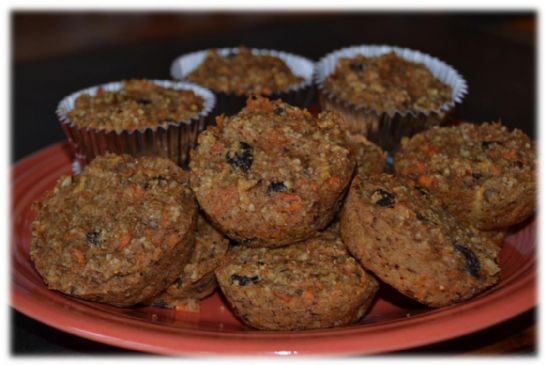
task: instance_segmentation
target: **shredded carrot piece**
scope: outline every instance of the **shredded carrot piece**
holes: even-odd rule
[[[339,176],[331,176],[327,181],[328,184],[334,187],[338,186],[340,184],[340,180]]]
[[[438,152],[438,148],[435,145],[431,144],[426,144],[424,148],[427,155],[430,156]]]
[[[287,193],[280,193],[282,194],[278,194],[279,198],[289,203],[288,208],[287,206],[288,211],[293,212],[298,210],[302,208],[301,199],[298,195]]]
[[[222,148],[221,144],[217,142],[218,143],[214,143],[211,147],[211,152],[216,153],[220,152],[222,149]]]
[[[313,301],[315,297],[313,293],[309,290],[304,290],[303,293],[303,298],[307,301]]]
[[[75,259],[79,264],[83,264],[85,260],[85,257],[82,251],[76,248],[73,248],[72,250],[72,254]]]
[[[135,184],[132,184],[128,186],[134,198],[138,199],[142,197],[144,195],[144,191],[139,185]]]
[[[119,240],[118,245],[118,249],[122,249],[132,240],[132,236],[131,233],[125,233]]]
[[[502,155],[504,158],[509,160],[513,159],[516,155],[516,151],[517,150],[513,149],[507,152]]]
[[[286,302],[289,302],[291,299],[292,298],[284,294],[280,293],[276,291],[272,291],[273,295]]]
[[[169,234],[165,239],[165,241],[169,247],[173,247],[179,242],[179,238],[177,234],[173,233],[171,234]]]
[[[418,160],[415,160],[414,168],[418,174],[424,174],[426,171],[425,164]]]
[[[431,186],[433,182],[431,178],[429,176],[425,175],[420,175],[418,179],[418,183],[422,186],[425,187],[429,187]]]

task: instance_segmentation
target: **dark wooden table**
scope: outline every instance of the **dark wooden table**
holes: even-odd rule
[[[532,137],[536,136],[535,68],[536,64],[535,33],[535,18],[533,13],[506,14],[402,13],[350,13],[328,14],[251,14],[78,14],[16,13],[13,18],[12,101],[12,162],[53,143],[64,139],[53,112],[62,96],[84,87],[129,78],[169,78],[169,67],[172,60],[182,53],[210,47],[234,46],[242,44],[252,47],[280,49],[300,54],[316,60],[331,50],[355,44],[388,44],[417,49],[435,56],[454,66],[468,81],[471,90],[458,111],[458,116],[466,120],[481,121],[502,120],[505,125],[522,129]],[[531,310],[503,323],[476,333],[452,340],[394,354],[421,355],[536,354],[536,311]],[[69,335],[44,325],[12,310],[11,325],[11,349],[14,355],[46,354],[138,354]]]

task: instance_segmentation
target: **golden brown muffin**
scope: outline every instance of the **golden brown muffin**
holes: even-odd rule
[[[308,112],[279,101],[270,101],[264,98],[249,98],[247,105],[239,114],[228,118],[218,117],[218,125],[203,132],[198,138],[198,146],[192,153],[191,164],[191,184],[201,207],[214,225],[231,238],[252,246],[280,246],[310,238],[318,231],[326,227],[338,211],[354,170],[354,162],[337,125],[337,116],[332,113],[321,113],[317,119]]]
[[[135,159],[125,155],[107,155],[96,158],[78,177],[62,176],[53,191],[48,192],[43,200],[34,205],[37,215],[32,225],[32,236],[30,256],[37,270],[49,288],[77,297],[124,307],[136,304],[154,296],[173,282],[180,272],[182,262],[188,262],[194,248],[194,233],[197,211],[193,195],[187,184],[187,174],[169,160],[150,157]]]
[[[354,258],[349,255],[338,235],[331,231],[327,231],[310,240],[279,248],[252,248],[240,247],[234,250],[228,263],[217,270],[216,275],[220,286],[235,314],[245,323],[256,328],[268,330],[300,330],[333,327],[357,322],[369,307],[378,288],[376,280],[365,272]]]
[[[368,176],[365,180],[358,176],[354,178],[340,217],[342,239],[350,251],[361,263],[365,268],[371,271],[379,278],[405,295],[431,307],[441,307],[471,298],[499,281],[498,253],[500,249],[497,243],[491,241],[487,235],[482,235],[478,230],[458,222],[438,205],[433,196],[412,185],[412,183],[388,174]]]

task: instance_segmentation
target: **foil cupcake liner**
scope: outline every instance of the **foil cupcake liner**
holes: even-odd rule
[[[468,91],[467,83],[461,75],[452,67],[436,58],[418,51],[409,49],[382,45],[364,45],[345,48],[329,53],[316,63],[314,76],[319,94],[319,101],[323,110],[329,110],[339,113],[343,118],[345,123],[343,127],[351,133],[359,133],[364,135],[370,140],[390,152],[395,151],[398,147],[401,139],[405,136],[410,136],[432,126],[443,124],[448,121],[454,111],[456,104],[461,102]],[[427,112],[408,110],[395,110],[389,113],[378,111],[362,106],[358,106],[339,98],[326,89],[324,84],[329,75],[334,71],[340,57],[351,58],[361,54],[367,57],[376,57],[390,52],[394,52],[399,57],[411,62],[425,65],[435,77],[452,88],[452,97],[450,101],[443,104],[440,108],[431,110]]]
[[[84,89],[76,92],[62,99],[58,106],[56,111],[62,129],[74,153],[76,161],[73,167],[74,171],[80,170],[95,157],[107,153],[128,154],[136,157],[140,156],[151,155],[170,159],[182,167],[187,167],[190,149],[195,146],[198,134],[202,131],[212,122],[211,113],[215,105],[216,99],[213,93],[206,89],[191,83],[156,80],[149,80],[160,86],[180,90],[190,90],[203,99],[203,108],[197,115],[189,119],[176,122],[171,122],[152,127],[123,131],[117,131],[86,127],[79,127],[68,117],[68,113],[74,108],[75,101],[81,94],[95,95],[100,87],[105,91],[115,92],[122,88],[122,82],[113,82]]]
[[[314,66],[314,62],[304,57],[289,53],[275,50],[261,49],[252,48],[251,52],[256,55],[268,55],[276,57],[284,61],[295,76],[303,77],[303,81],[290,87],[285,91],[268,95],[268,99],[280,99],[290,104],[301,108],[310,106],[313,103],[315,95],[315,87],[313,78]],[[202,50],[183,55],[174,60],[171,66],[171,75],[173,79],[185,81],[188,74],[194,70],[205,60],[208,50]],[[212,90],[215,94],[217,99],[217,103],[213,114],[217,115],[221,114],[232,115],[240,111],[246,104],[246,100],[249,95],[242,96],[230,93],[218,92]],[[217,51],[221,56],[227,56],[238,52],[238,48],[218,48]]]

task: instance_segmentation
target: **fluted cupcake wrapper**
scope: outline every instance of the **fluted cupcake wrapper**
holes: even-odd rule
[[[468,90],[467,82],[454,68],[438,59],[418,51],[409,49],[382,45],[364,45],[345,48],[330,53],[325,56],[316,64],[314,77],[319,91],[319,98],[322,109],[335,111],[342,115],[346,124],[344,128],[353,133],[359,133],[364,135],[370,140],[378,144],[388,151],[393,151],[397,149],[402,137],[409,136],[435,125],[443,124],[454,110],[456,104],[461,102]],[[367,57],[376,57],[390,52],[394,52],[399,57],[411,62],[425,65],[437,79],[452,88],[452,98],[438,109],[434,109],[427,112],[408,110],[394,110],[389,113],[378,111],[368,108],[364,105],[355,105],[339,98],[325,88],[325,81],[334,71],[339,59],[343,57],[352,58],[358,55],[363,55]]]
[[[284,61],[293,74],[304,79],[303,81],[290,87],[285,91],[268,95],[268,99],[280,99],[292,105],[300,107],[307,107],[311,105],[315,96],[315,88],[313,78],[314,66],[314,62],[304,57],[289,53],[275,50],[261,49],[252,48],[251,52],[256,55],[268,55],[276,57]],[[171,65],[171,76],[176,80],[186,80],[187,76],[201,64],[205,60],[208,50],[203,50],[183,55],[177,58]],[[215,115],[223,114],[232,115],[240,111],[246,104],[247,95],[238,95],[231,93],[215,92],[217,103],[213,113]],[[238,48],[220,48],[216,51],[222,56],[227,56],[238,52]]]
[[[196,144],[197,136],[212,121],[211,112],[215,105],[216,99],[213,93],[195,84],[160,80],[150,80],[156,84],[163,87],[181,90],[190,90],[203,99],[203,108],[197,115],[189,119],[176,122],[165,123],[153,127],[122,131],[117,131],[86,127],[79,127],[68,117],[68,113],[74,108],[75,101],[81,94],[95,95],[100,88],[105,91],[115,92],[122,88],[122,82],[113,82],[88,88],[74,93],[61,100],[56,111],[62,128],[74,153],[78,165],[72,170],[76,171],[84,166],[97,156],[107,153],[128,154],[136,157],[140,156],[151,155],[170,159],[179,165],[185,167],[189,161],[189,152]]]

